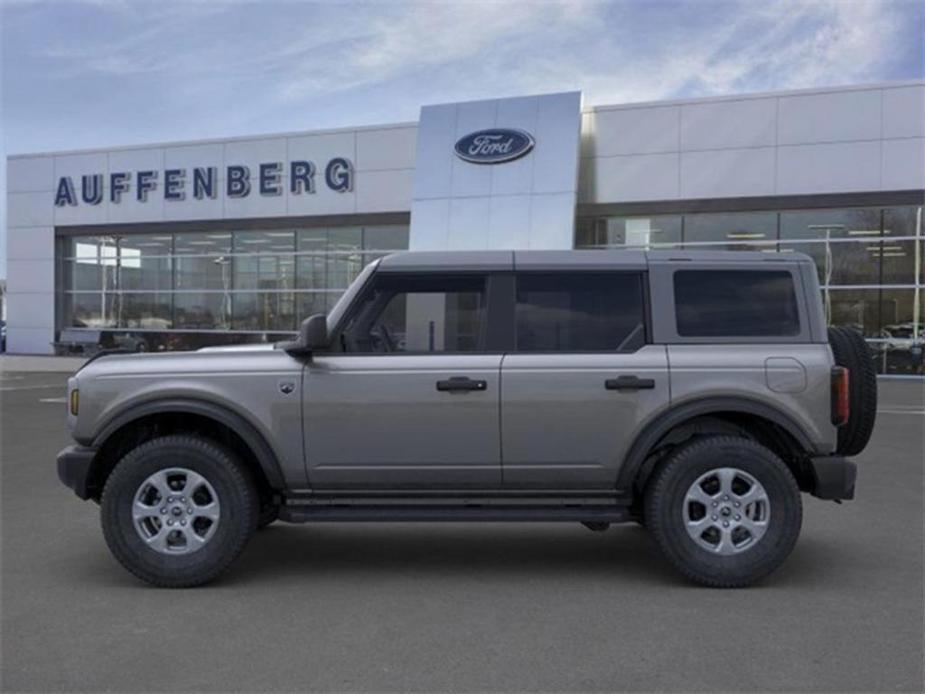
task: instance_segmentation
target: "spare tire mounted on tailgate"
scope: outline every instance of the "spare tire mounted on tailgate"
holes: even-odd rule
[[[861,333],[854,329],[842,327],[829,327],[828,332],[829,342],[837,365],[844,367],[849,370],[849,400],[850,414],[848,420],[838,431],[837,453],[846,456],[857,455],[866,447],[873,430],[876,416],[877,394],[876,373],[869,349]]]

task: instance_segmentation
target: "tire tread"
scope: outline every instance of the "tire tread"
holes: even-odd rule
[[[114,556],[125,569],[142,580],[157,587],[174,588],[188,588],[210,582],[224,572],[243,550],[257,525],[257,496],[250,475],[233,453],[217,442],[196,435],[176,434],[152,439],[136,447],[119,461],[106,481],[101,498],[101,521],[104,537]],[[152,451],[170,447],[180,447],[207,456],[222,466],[228,473],[228,481],[246,501],[241,511],[245,514],[244,530],[233,534],[229,543],[223,550],[221,560],[204,566],[186,576],[167,576],[150,570],[132,559],[131,550],[126,546],[114,524],[118,523],[114,498],[134,471],[133,467],[139,460]]]
[[[712,588],[738,588],[750,585],[761,580],[773,572],[790,552],[795,544],[802,518],[802,501],[796,480],[787,466],[771,451],[753,440],[736,436],[724,435],[702,437],[682,445],[665,459],[656,471],[653,479],[647,487],[645,502],[647,527],[663,554],[678,571],[690,581]],[[777,556],[771,561],[766,561],[760,569],[736,576],[729,575],[720,570],[706,572],[681,559],[663,525],[658,508],[668,494],[667,488],[675,474],[687,465],[690,459],[707,449],[729,445],[743,447],[775,460],[778,470],[783,476],[788,494],[795,503],[796,530],[777,551]]]
[[[875,425],[878,393],[876,371],[866,343],[861,333],[854,329],[843,327],[831,327],[828,331],[829,340],[836,364],[849,369],[849,395],[850,413],[848,422],[838,429],[837,453],[847,456],[857,455],[863,451],[869,441]]]

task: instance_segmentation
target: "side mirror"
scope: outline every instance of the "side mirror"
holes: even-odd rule
[[[297,340],[283,344],[279,346],[292,356],[309,356],[312,352],[327,346],[328,340],[327,319],[325,314],[315,314],[301,322],[299,336]]]
[[[326,347],[328,343],[327,319],[325,314],[315,314],[305,319],[300,326],[300,342],[308,349],[312,351]]]

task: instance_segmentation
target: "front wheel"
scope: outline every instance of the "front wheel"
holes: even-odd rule
[[[101,522],[106,541],[113,555],[129,571],[150,584],[166,587],[190,587],[211,581],[227,568],[243,549],[257,525],[258,496],[250,477],[234,454],[215,442],[193,435],[172,435],[148,441],[126,455],[116,466],[107,480],[101,502]]]
[[[680,447],[665,460],[649,485],[645,501],[646,525],[671,563],[693,581],[712,587],[741,587],[762,579],[781,565],[793,549],[801,528],[802,507],[799,489],[789,469],[772,451],[749,439],[732,436],[716,436],[697,440]]]

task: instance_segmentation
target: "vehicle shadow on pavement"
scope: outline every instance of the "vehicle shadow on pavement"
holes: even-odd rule
[[[318,573],[378,574],[385,578],[409,574],[434,578],[472,574],[502,578],[554,578],[579,573],[593,579],[604,577],[627,584],[659,584],[676,587],[693,585],[678,574],[662,556],[654,542],[643,529],[632,525],[616,526],[603,533],[593,533],[577,525],[545,527],[483,524],[464,526],[441,525],[435,526],[349,524],[338,526],[316,524],[301,526],[276,525],[256,534],[245,552],[220,582],[227,585],[255,582],[300,580]],[[800,551],[799,545],[780,573],[765,580],[764,585],[802,583],[828,563],[817,546]]]
[[[448,580],[468,575],[516,580],[556,579],[580,574],[590,580],[606,578],[626,586],[642,585],[700,589],[671,568],[645,530],[633,525],[616,526],[605,532],[595,534],[578,526],[551,525],[471,524],[467,525],[363,524],[317,524],[295,525],[278,524],[255,534],[245,551],[213,585],[229,588],[258,585],[299,584],[317,579],[330,580],[332,572],[344,578],[377,575],[383,580],[407,577],[410,572],[418,579]],[[803,537],[783,567],[756,586],[781,588],[827,581],[846,571],[844,551]],[[67,560],[72,579],[78,572],[88,584],[148,588],[144,583],[131,576],[103,551],[80,554]]]
[[[629,526],[594,533],[580,526],[485,524],[457,525],[453,524],[425,525],[402,524],[372,525],[363,524],[335,525],[310,524],[303,526],[274,526],[256,534],[243,555],[222,582],[231,583],[272,580],[287,580],[321,572],[378,574],[384,577],[413,574],[432,578],[473,574],[512,578],[585,574],[621,574],[625,579],[674,582],[672,571],[662,560],[655,545],[642,529]]]

